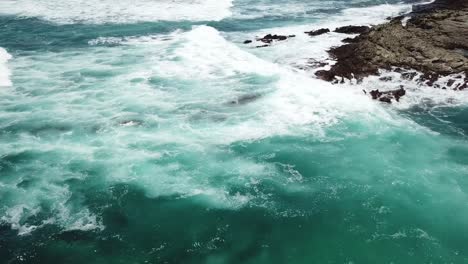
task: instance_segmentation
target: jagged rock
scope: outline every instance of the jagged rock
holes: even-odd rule
[[[433,86],[435,82],[439,79],[440,75],[437,73],[430,72],[426,72],[426,73],[422,75],[419,79],[420,83],[421,82],[427,81],[424,83],[429,86]]]
[[[315,71],[315,75],[319,78],[323,80],[328,81],[330,82],[334,80],[335,74],[334,74],[330,71],[324,70],[320,70],[316,72]]]
[[[321,29],[315,30],[304,32],[305,33],[309,35],[310,36],[316,36],[321,35],[327,33],[328,33],[331,31],[327,28],[323,28]]]
[[[413,80],[417,74],[416,72],[404,72],[406,73],[402,73],[402,78],[408,80]]]
[[[463,84],[459,84],[456,86],[454,90],[463,90],[467,88],[468,88],[468,82],[466,79],[465,82]]]
[[[339,33],[352,34],[359,34],[366,33],[370,31],[370,27],[366,26],[353,26],[349,25],[351,26],[346,26],[337,28],[336,27],[335,32]]]
[[[392,103],[392,100],[399,102],[400,98],[405,95],[406,95],[406,90],[402,87],[400,87],[400,89],[382,92],[378,90],[379,89],[370,91],[370,96],[371,94],[372,99],[382,101],[380,102]]]
[[[447,86],[450,87],[455,83],[455,80],[451,79],[447,82]]]
[[[289,38],[292,38],[296,36],[294,35],[287,35],[289,36],[281,35],[276,35],[268,34],[261,38],[257,38],[256,41],[259,41],[267,44],[271,44],[274,41],[283,41]],[[257,48],[268,47],[268,45],[259,45],[261,46],[257,46]],[[244,41],[244,44],[252,43],[251,42],[245,43]]]
[[[242,43],[245,44],[249,44],[253,42],[252,40],[246,40]]]
[[[268,34],[261,38],[257,39],[257,41],[261,41],[265,43],[270,43],[274,40],[282,41],[287,39],[288,37],[289,36],[280,35],[276,35]]]

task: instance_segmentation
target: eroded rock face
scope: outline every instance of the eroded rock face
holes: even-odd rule
[[[359,79],[366,76],[378,74],[378,69],[391,69],[391,67],[411,68],[423,72],[432,82],[437,79],[439,75],[445,76],[450,74],[462,72],[468,73],[468,0],[439,0],[410,14],[411,18],[403,26],[402,17],[393,19],[388,23],[377,26],[373,28],[354,39],[349,39],[350,43],[340,47],[333,48],[328,52],[337,62],[328,72],[322,71],[317,72],[317,76],[326,80],[332,80],[336,77],[355,78]]]

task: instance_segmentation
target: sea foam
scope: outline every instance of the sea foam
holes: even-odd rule
[[[188,1],[180,0],[165,0],[159,1],[147,0],[123,1],[103,0],[99,1],[87,0],[70,0],[66,1],[54,0],[6,0],[0,2],[0,14],[15,15],[30,17],[36,17],[61,24],[84,23],[98,24],[107,23],[130,23],[160,21],[217,21],[231,15],[232,0],[192,0]]]
[[[13,57],[5,50],[6,49],[0,48],[0,86],[11,86],[12,84],[11,79],[10,81],[11,72],[7,65],[8,61]]]

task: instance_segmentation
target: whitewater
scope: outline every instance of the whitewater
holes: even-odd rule
[[[333,32],[312,38],[302,32],[325,27],[332,29],[348,25],[375,25],[411,11],[413,4],[425,4],[421,1],[220,0],[138,0],[134,1],[44,0],[0,0],[0,209],[0,263],[467,263],[466,232],[468,228],[468,93],[464,91],[445,91],[395,78],[389,83],[378,77],[368,77],[360,83],[346,82],[334,85],[315,78],[313,70],[305,69],[311,59],[333,63],[326,51],[350,36]],[[373,100],[362,91],[394,89],[404,84],[409,94],[390,106]],[[242,42],[270,33],[297,36],[264,48]],[[396,73],[383,71],[382,76],[395,77]]]

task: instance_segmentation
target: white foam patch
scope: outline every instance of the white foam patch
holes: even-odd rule
[[[50,21],[62,24],[79,23],[91,23],[95,24],[108,23],[130,23],[160,21],[181,21],[185,20],[194,21],[213,21],[220,20],[231,15],[230,9],[232,5],[231,0],[125,0],[121,1],[107,0],[69,0],[65,1],[59,0],[2,0],[0,3],[0,14],[4,14],[31,17],[38,17]]]
[[[6,50],[0,47],[0,86],[11,86],[12,84],[11,79],[10,81],[11,72],[7,64],[8,62],[12,57]]]
[[[36,230],[46,225],[52,224],[60,226],[65,230],[81,230],[85,231],[94,230],[102,230],[105,228],[98,218],[85,208],[76,210],[71,207],[66,205],[70,198],[71,194],[66,187],[55,185],[49,183],[41,190],[34,190],[27,192],[14,186],[4,186],[14,193],[16,200],[21,202],[17,204],[8,205],[7,201],[1,211],[0,222],[9,224],[13,230],[17,230],[19,235],[27,235]],[[37,221],[33,224],[29,223],[30,219],[35,217],[42,211],[49,215],[49,218]],[[48,209],[43,209],[41,202],[48,201]]]
[[[19,235],[24,235],[28,234],[37,229],[37,225],[31,225],[27,223],[23,223],[25,218],[36,215],[41,209],[37,207],[31,209],[24,205],[18,205],[12,207],[5,210],[4,214],[0,219],[2,222],[10,224],[12,229],[17,230]]]
[[[363,82],[359,84],[351,85],[352,88],[359,90],[364,89],[368,91],[379,89],[381,91],[396,90],[403,86],[406,91],[406,95],[401,98],[399,102],[394,102],[393,107],[400,109],[407,109],[416,106],[436,107],[451,106],[463,106],[468,105],[468,90],[453,90],[457,87],[465,82],[465,75],[462,73],[441,77],[430,87],[427,83],[418,81],[422,74],[422,73],[413,70],[405,72],[414,74],[413,79],[403,79],[400,73],[392,71],[382,70],[380,72],[380,76],[371,76],[364,78]],[[450,80],[454,81],[449,87],[448,85]],[[387,81],[381,80],[383,79],[390,79]]]

